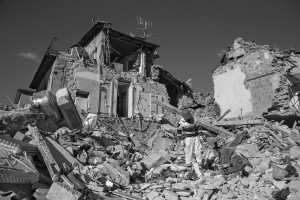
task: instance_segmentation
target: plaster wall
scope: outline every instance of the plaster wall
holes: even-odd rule
[[[238,64],[233,70],[229,70],[225,73],[213,76],[214,90],[214,97],[216,101],[220,107],[221,111],[221,115],[230,108],[231,112],[226,115],[225,118],[232,118],[240,116],[246,116],[252,114],[252,109],[251,94],[250,90],[246,88],[244,84],[246,76],[244,72],[242,72],[241,68]]]

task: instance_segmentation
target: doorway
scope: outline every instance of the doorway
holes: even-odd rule
[[[129,90],[130,82],[118,81],[118,87],[117,104],[117,112],[118,116],[123,117],[128,117],[128,104]]]

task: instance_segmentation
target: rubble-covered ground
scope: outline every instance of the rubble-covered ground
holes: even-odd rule
[[[140,199],[159,200],[192,199],[300,199],[300,180],[298,175],[300,168],[300,140],[299,127],[295,125],[292,129],[279,122],[264,121],[258,125],[242,125],[243,119],[238,125],[222,128],[215,125],[216,119],[199,118],[199,134],[203,142],[203,161],[201,166],[194,162],[192,166],[185,166],[184,153],[180,135],[176,131],[176,121],[180,116],[171,113],[164,118],[159,118],[149,121],[137,118],[127,119],[103,117],[98,117],[96,125],[92,127],[86,126],[80,131],[73,132],[65,127],[57,129],[45,115],[37,108],[29,106],[22,109],[0,110],[0,191],[1,199]]]

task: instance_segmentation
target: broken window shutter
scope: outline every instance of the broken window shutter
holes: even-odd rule
[[[105,84],[101,84],[100,93],[100,113],[107,114],[109,113],[109,98],[110,94],[109,89],[110,91],[110,86],[109,86]]]
[[[134,95],[134,87],[132,83],[131,83],[128,90],[128,117],[133,117],[134,115],[134,98],[135,100]]]
[[[157,114],[157,105],[153,99],[156,99],[158,97],[154,94],[151,94],[151,103],[150,101],[151,105],[151,113],[152,115]]]
[[[113,81],[111,81],[110,84],[110,88],[108,97],[108,101],[109,105],[108,108],[108,112],[109,116],[112,116],[112,112],[113,100],[112,101],[113,97],[113,92],[114,94],[113,89],[114,89],[113,85]]]
[[[113,93],[113,109],[112,111],[114,112],[112,112],[115,117],[117,113],[117,106],[118,90],[118,80],[113,80],[113,88],[114,86]]]
[[[110,91],[109,100],[110,104],[109,109],[109,115],[111,116],[116,115],[117,107],[117,98],[118,84],[118,80],[112,80],[110,84]]]

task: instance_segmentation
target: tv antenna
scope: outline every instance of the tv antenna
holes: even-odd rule
[[[147,27],[152,27],[152,21],[146,20],[142,18],[137,16],[137,22],[139,26],[144,26],[142,27],[137,28],[135,29],[139,29],[143,30],[143,36],[140,37],[146,41],[150,36],[154,34],[154,32],[152,32],[148,34],[147,30],[149,28]]]

